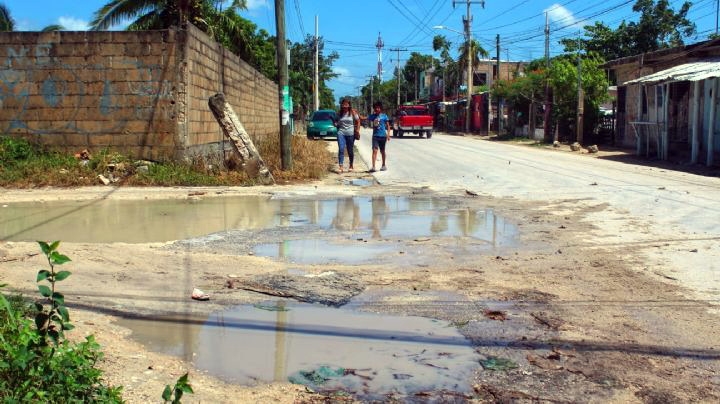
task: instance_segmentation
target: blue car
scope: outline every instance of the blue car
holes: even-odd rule
[[[316,110],[307,122],[307,139],[326,138],[337,138],[337,127],[335,126],[336,118],[336,112],[333,110]]]

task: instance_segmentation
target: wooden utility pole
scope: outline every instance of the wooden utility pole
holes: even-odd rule
[[[373,97],[374,99],[374,87],[375,75],[368,75],[367,77],[371,78],[370,79],[370,102],[368,107],[368,111],[373,111],[373,106],[374,102]]]
[[[553,134],[551,123],[552,116],[552,112],[551,89],[549,83],[550,59],[549,55],[550,43],[550,34],[548,13],[546,11],[545,38],[545,57],[546,71],[545,84],[544,117],[544,140],[546,143],[550,143],[558,139]]]
[[[397,51],[396,69],[397,73],[397,108],[399,108],[401,104],[400,101],[400,83],[401,79],[400,68],[400,52],[403,51],[403,52],[408,50],[406,49],[395,48],[393,49],[388,49],[391,51]]]
[[[495,80],[499,80],[501,75],[500,74],[501,63],[500,62],[500,54],[501,50],[500,45],[500,36],[498,33],[496,36],[496,75]],[[497,103],[497,109],[498,129],[497,133],[498,135],[502,134],[503,129],[502,114],[502,99],[498,96]]]
[[[466,5],[466,15],[463,19],[465,31],[465,38],[467,42],[467,87],[467,96],[465,110],[466,117],[465,128],[465,132],[470,132],[470,124],[471,120],[470,113],[471,96],[473,79],[472,68],[473,68],[472,46],[472,38],[471,27],[472,23],[471,8],[471,3],[480,4],[484,9],[484,0],[475,1],[467,0],[453,0],[453,8],[456,2],[460,3],[465,1]],[[488,109],[491,109],[490,104]]]
[[[578,91],[577,95],[578,99],[576,121],[576,141],[582,145],[583,143],[583,124],[584,102],[583,90],[582,86],[581,73],[581,55],[578,49],[577,61],[578,83],[577,82]]]
[[[277,43],[278,77],[279,99],[280,110],[279,114],[280,126],[280,140],[281,166],[282,170],[288,170],[292,169],[291,137],[290,124],[288,71],[287,62],[287,46],[285,38],[285,11],[284,0],[275,0],[276,27],[277,35]]]
[[[319,109],[319,39],[318,35],[319,27],[318,17],[316,14],[315,19],[315,26],[314,49],[314,68],[313,91],[313,105],[314,111]]]

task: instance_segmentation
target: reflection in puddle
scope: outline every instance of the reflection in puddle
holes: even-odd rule
[[[359,179],[353,179],[344,181],[342,182],[346,185],[358,186],[363,187],[371,186],[375,184],[374,180],[363,179],[361,178]]]
[[[122,320],[120,324],[133,330],[132,337],[153,350],[175,355],[192,362],[199,368],[233,383],[249,384],[302,379],[303,372],[342,368],[351,371],[311,387],[326,391],[341,389],[363,397],[370,397],[389,393],[410,394],[423,391],[439,391],[469,392],[472,373],[477,367],[479,358],[463,336],[445,322],[419,317],[387,316],[285,302],[278,302],[256,306],[244,305],[211,315],[203,320],[182,319]],[[271,306],[290,310],[262,310]]]
[[[140,201],[112,200],[8,204],[0,209],[0,239],[10,241],[61,240],[68,242],[127,242],[131,243],[158,242],[187,239],[230,230],[253,230],[305,225],[316,226],[323,229],[351,232],[362,238],[456,236],[471,237],[486,241],[496,247],[512,245],[517,235],[517,227],[487,209],[458,208],[447,200],[434,198],[419,199],[404,197],[347,197],[325,200],[276,199],[265,196],[243,196],[239,197],[211,197],[195,200],[144,200]]]
[[[382,254],[391,252],[394,248],[390,245],[386,245],[358,243],[354,245],[341,245],[318,239],[299,239],[297,240],[288,240],[278,243],[259,244],[254,249],[254,254],[258,256],[277,258],[296,263],[311,264],[320,262],[326,263],[359,264],[373,260]]]

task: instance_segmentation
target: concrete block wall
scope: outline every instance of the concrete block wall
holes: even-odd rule
[[[224,92],[250,133],[259,136],[279,134],[277,85],[260,74],[236,56],[226,51],[195,27],[191,26],[185,30],[98,32],[0,32],[0,134],[21,137],[71,153],[88,148],[92,153],[107,149],[154,161],[179,160],[202,153],[215,153],[223,147],[223,135],[207,105],[207,99],[219,91]]]
[[[0,33],[0,133],[23,137],[67,151],[115,149],[140,157],[157,160],[174,155],[181,146],[176,139],[175,83],[177,79],[177,44],[175,31],[148,31],[144,32],[18,32]]]
[[[189,115],[186,130],[186,150],[189,155],[193,153],[207,155],[217,152],[226,152],[231,146],[224,135],[208,106],[208,99],[219,92],[223,93],[249,134],[257,138],[265,136],[279,136],[279,97],[277,84],[264,76],[236,55],[226,50],[203,32],[194,26],[189,26],[186,31],[187,101]]]

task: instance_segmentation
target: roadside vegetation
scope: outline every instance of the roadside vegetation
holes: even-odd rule
[[[221,168],[200,158],[184,163],[173,162],[159,163],[138,160],[111,150],[101,150],[97,152],[72,154],[42,147],[21,138],[0,136],[0,187],[13,188],[32,188],[48,186],[68,187],[77,186],[102,185],[104,179],[115,185],[142,186],[246,186],[254,183],[240,168],[232,164]],[[281,170],[279,138],[267,138],[256,141],[256,146],[275,179],[279,183],[293,183],[320,179],[334,162],[324,142],[311,141],[302,136],[292,136],[293,166],[291,170]]]
[[[123,403],[122,386],[109,386],[102,380],[103,372],[96,366],[104,358],[101,348],[92,335],[86,335],[82,341],[75,341],[66,337],[66,333],[74,330],[64,296],[57,287],[59,282],[67,280],[71,275],[71,271],[59,270],[59,266],[71,261],[69,257],[59,252],[60,241],[50,242],[37,241],[47,262],[48,269],[39,269],[36,279],[39,298],[33,301],[20,295],[0,293],[0,399],[4,403],[42,402],[47,403]],[[177,380],[174,386],[167,384],[159,396],[167,403],[179,404],[184,393],[193,394],[187,372]],[[7,285],[0,284],[0,289]]]
[[[83,341],[75,342],[66,338],[65,333],[74,329],[65,302],[64,295],[56,289],[56,284],[66,279],[72,274],[68,271],[57,271],[56,267],[71,261],[68,257],[58,252],[59,241],[51,244],[38,242],[47,261],[49,269],[42,269],[37,274],[38,291],[41,297],[33,303],[17,295],[7,298],[0,293],[0,398],[6,403],[33,402],[93,402],[116,403],[123,402],[121,394],[123,388],[105,385],[102,380],[102,373],[96,366],[103,356],[102,351],[92,335],[86,336]]]

